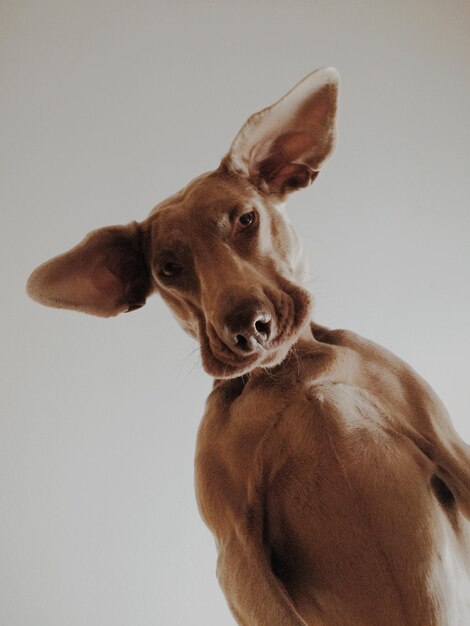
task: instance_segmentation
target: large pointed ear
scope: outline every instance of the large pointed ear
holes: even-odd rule
[[[130,311],[143,306],[152,288],[150,273],[145,253],[144,233],[138,223],[134,222],[126,226],[113,226],[99,229],[92,232],[81,242],[69,251],[50,260],[38,267],[30,276],[27,286],[27,292],[35,300],[47,306],[76,310],[104,317],[114,316],[121,312]]]
[[[306,186],[314,180],[323,162],[334,151],[338,84],[339,76],[334,68],[325,68],[313,72],[273,105],[251,116],[239,132],[223,162],[228,169],[246,176],[263,191],[283,195],[287,192]]]

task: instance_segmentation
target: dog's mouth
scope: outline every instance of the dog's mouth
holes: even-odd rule
[[[229,347],[218,335],[213,325],[202,316],[199,320],[199,337],[203,367],[207,373],[216,378],[227,379],[237,377],[247,373],[259,367],[273,367],[284,360],[293,344],[296,342],[310,315],[312,307],[312,298],[308,291],[284,279],[280,289],[263,289],[273,310],[273,325],[276,331],[267,343],[257,345],[249,354],[243,354]]]

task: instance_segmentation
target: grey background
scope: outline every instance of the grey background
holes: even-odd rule
[[[317,299],[316,320],[329,326],[350,328],[389,347],[415,367],[443,397],[463,438],[470,440],[470,404],[468,354],[470,346],[469,90],[469,3],[426,1],[167,2],[92,0],[0,1],[1,210],[2,412],[0,447],[1,512],[0,577],[0,623],[5,626],[164,626],[233,624],[215,577],[215,549],[209,532],[199,519],[193,492],[193,454],[197,428],[211,382],[201,369],[195,342],[184,334],[156,296],[141,311],[109,321],[40,307],[23,295],[28,272],[44,260],[72,246],[92,228],[144,218],[153,205],[203,171],[214,168],[248,115],[272,102],[317,66],[334,65],[342,73],[339,147],[313,187],[292,197],[289,216],[303,237],[311,265],[310,287]]]

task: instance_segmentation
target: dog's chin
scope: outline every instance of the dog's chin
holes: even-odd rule
[[[210,375],[219,379],[227,379],[236,378],[248,373],[260,367],[267,368],[273,367],[280,364],[284,360],[288,353],[291,346],[291,342],[287,345],[278,347],[274,350],[263,350],[253,355],[237,359],[237,363],[232,360],[229,364],[221,358],[216,357],[213,353],[208,353],[201,347],[202,364],[205,371]]]

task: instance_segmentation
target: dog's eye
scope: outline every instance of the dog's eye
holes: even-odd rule
[[[182,269],[180,265],[174,262],[169,261],[163,264],[162,264],[160,272],[165,277],[174,277],[178,275],[181,271]]]
[[[239,217],[238,222],[239,228],[244,229],[245,229],[252,225],[255,220],[255,213],[254,211],[250,211],[243,214]]]

